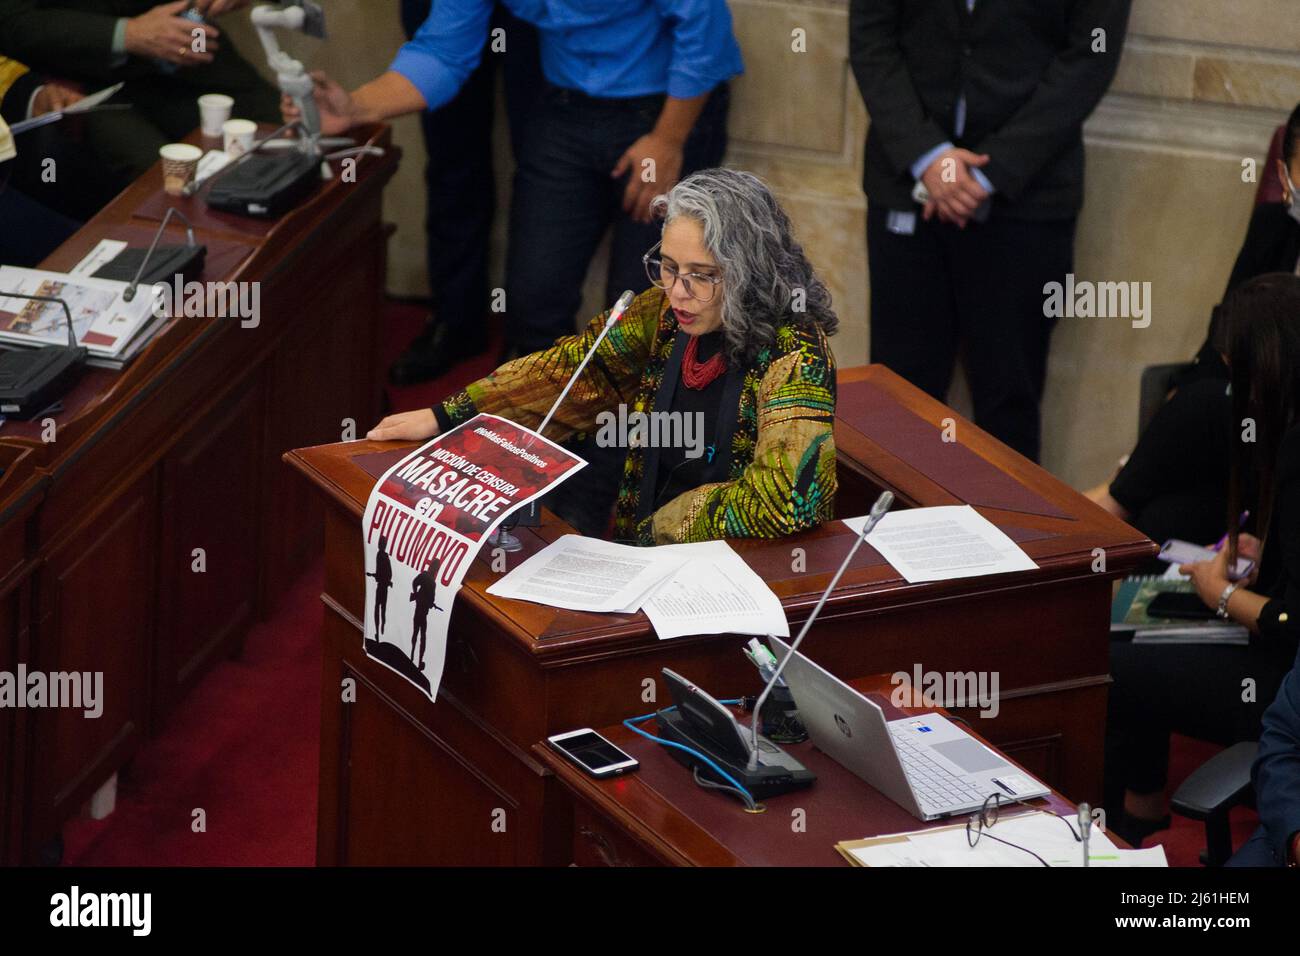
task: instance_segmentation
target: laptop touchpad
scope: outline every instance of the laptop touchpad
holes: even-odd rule
[[[959,766],[968,774],[1006,766],[1006,761],[973,739],[963,738],[950,741],[932,743],[930,747]]]

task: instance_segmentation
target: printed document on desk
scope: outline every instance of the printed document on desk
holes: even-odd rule
[[[766,584],[724,540],[694,544],[662,546],[658,549],[692,549],[682,552],[691,556],[686,564],[644,602],[642,607],[661,640],[690,635],[723,633],[790,636],[789,625],[779,599]]]
[[[92,357],[118,358],[140,331],[156,319],[154,308],[158,295],[146,286],[128,303],[123,296],[129,283],[85,276],[0,265],[0,292],[14,292],[59,298],[67,303],[78,343],[87,348]],[[0,341],[30,347],[67,344],[67,314],[58,303],[8,297],[0,294]]]
[[[968,843],[965,823],[836,844],[836,848],[852,865],[871,867],[1041,867],[1044,862],[1053,867],[1083,867],[1082,843],[1075,838],[1077,823],[1071,815],[1060,819],[1047,812],[1026,812],[1001,817],[986,835],[996,835],[998,840],[980,839],[973,848]],[[1159,846],[1138,850],[1122,850],[1116,847],[1101,829],[1093,826],[1089,839],[1089,865],[1093,867],[1164,867],[1168,865],[1163,849]]]
[[[488,588],[489,594],[529,601],[573,610],[632,613],[640,599],[676,572],[686,561],[685,557],[669,549],[623,545],[577,535],[564,535],[522,563]]]
[[[1034,569],[1038,565],[998,528],[968,505],[908,509],[887,513],[866,540],[910,583],[936,581]],[[867,518],[863,516],[843,521],[859,535]]]

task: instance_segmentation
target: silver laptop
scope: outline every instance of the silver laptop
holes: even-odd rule
[[[796,653],[781,672],[792,692],[799,715],[816,747],[924,821],[977,810],[990,795],[1026,800],[1048,795],[1049,789],[937,712],[888,721],[878,705],[800,653]],[[791,649],[780,639],[769,636],[768,641],[779,662]]]

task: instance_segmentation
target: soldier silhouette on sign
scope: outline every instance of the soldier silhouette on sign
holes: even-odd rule
[[[417,575],[413,580],[410,598],[414,605],[411,659],[422,672],[425,668],[424,657],[427,643],[426,636],[428,614],[430,610],[444,610],[435,604],[436,578],[439,567],[439,561],[432,561],[429,568]]]
[[[378,542],[378,548],[376,556],[376,567],[374,572],[367,572],[367,576],[375,578],[376,584],[376,591],[374,611],[375,639],[379,640],[386,624],[386,603],[388,592],[393,582],[392,567],[390,558],[386,550],[387,537],[381,535]]]

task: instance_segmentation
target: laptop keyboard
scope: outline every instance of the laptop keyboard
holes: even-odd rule
[[[890,727],[890,731],[906,774],[926,813],[941,813],[951,808],[977,806],[982,802],[984,796],[951,773],[921,749],[911,743],[905,730]]]

